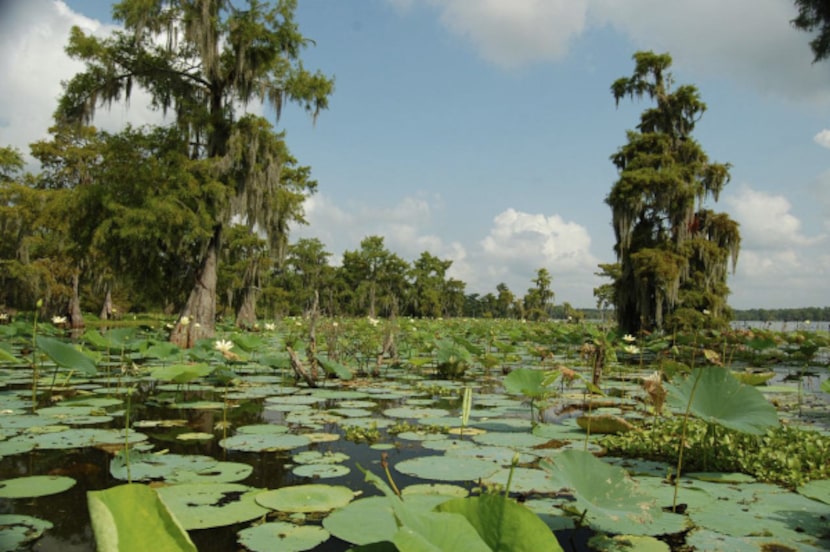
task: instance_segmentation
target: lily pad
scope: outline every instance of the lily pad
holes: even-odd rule
[[[220,446],[228,450],[233,450],[249,452],[278,451],[286,451],[305,446],[309,444],[310,440],[306,437],[301,435],[285,434],[238,434],[219,441]]]
[[[309,525],[296,525],[292,523],[280,521],[266,523],[245,529],[238,533],[238,542],[253,552],[270,552],[277,550],[284,552],[299,552],[313,549],[330,538],[330,533],[322,527]]]
[[[830,504],[830,480],[824,479],[826,480],[817,480],[811,481],[797,488],[797,490],[800,494],[809,498]]]
[[[354,499],[354,493],[348,487],[342,486],[315,484],[308,484],[285,487],[260,493],[256,498],[257,503],[264,507],[284,512],[299,512],[303,513],[318,512],[327,512],[346,505]]]
[[[0,481],[0,498],[7,498],[11,499],[20,498],[31,498],[56,494],[66,491],[75,485],[76,481],[72,478],[63,476],[51,475],[39,475],[16,478]]]
[[[255,498],[262,490],[235,483],[186,483],[157,488],[157,493],[185,530],[203,529],[230,525],[255,519],[265,515],[269,510],[257,504]]]
[[[337,464],[306,464],[295,467],[292,471],[293,474],[300,477],[310,477],[316,479],[323,479],[339,477],[347,474],[351,471],[349,467]]]
[[[423,456],[402,461],[395,465],[395,469],[401,473],[423,479],[439,481],[469,481],[487,477],[498,471],[498,466],[491,461],[474,458],[467,458],[452,456]]]
[[[0,552],[12,552],[23,549],[25,545],[41,537],[43,533],[53,527],[51,522],[39,519],[31,516],[7,514],[0,514]]]

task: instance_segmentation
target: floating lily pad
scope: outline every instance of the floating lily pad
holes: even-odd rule
[[[157,488],[158,494],[184,529],[189,530],[226,526],[255,519],[265,515],[269,510],[257,504],[255,498],[262,490],[235,483],[186,483]]]
[[[633,431],[637,428],[624,419],[618,416],[609,414],[598,414],[596,415],[585,415],[577,417],[577,423],[580,428],[593,434],[618,434]]]
[[[317,479],[323,479],[339,477],[347,474],[351,471],[349,467],[338,464],[306,464],[295,467],[292,471],[293,474],[300,477],[309,477]]]
[[[670,548],[668,544],[655,538],[648,536],[618,535],[613,536],[597,535],[590,539],[588,544],[591,549],[600,552],[670,552]]]
[[[217,461],[212,465],[196,471],[191,470],[181,469],[173,471],[165,480],[171,483],[196,483],[200,482],[213,483],[225,483],[238,482],[243,480],[250,476],[253,471],[253,466],[244,463],[223,461]]]
[[[176,440],[187,441],[211,441],[214,437],[213,433],[197,432],[187,432],[176,435]]]
[[[556,492],[560,488],[552,482],[546,471],[540,469],[530,468],[512,468],[512,477],[511,474],[511,468],[500,468],[495,473],[484,479],[485,483],[498,485],[505,488],[510,479],[510,492],[519,493],[539,493],[543,494]]]
[[[306,437],[301,435],[285,434],[238,434],[219,441],[220,446],[228,450],[233,450],[249,452],[278,451],[286,451],[305,446],[309,444],[310,440]]]
[[[342,486],[315,484],[306,484],[279,488],[263,492],[257,495],[256,500],[263,507],[284,512],[299,512],[303,513],[320,512],[327,512],[346,505],[354,499],[354,492],[347,487]]]
[[[31,516],[7,514],[0,514],[0,552],[12,552],[23,549],[25,545],[41,537],[43,533],[53,527],[51,522],[39,519]]]
[[[297,525],[287,522],[278,521],[266,523],[245,529],[238,533],[238,542],[253,552],[270,552],[277,550],[284,552],[299,552],[313,549],[330,538],[330,533],[322,527],[309,525]]]
[[[824,479],[826,480],[817,480],[811,481],[797,488],[797,490],[800,494],[809,498],[830,504],[830,480]]]
[[[432,418],[445,416],[449,415],[449,411],[444,409],[434,408],[410,407],[402,406],[404,407],[395,407],[384,410],[384,415],[391,418],[410,419]]]
[[[683,474],[684,476],[693,479],[698,479],[704,481],[719,483],[751,483],[757,480],[753,477],[745,474],[739,473],[707,472],[691,472]]]
[[[56,494],[66,491],[75,485],[76,481],[72,478],[63,476],[51,475],[38,475],[11,479],[0,481],[0,498],[7,498],[11,499],[22,498],[31,498]]]
[[[344,462],[349,459],[349,456],[341,452],[325,452],[325,453],[315,450],[306,450],[293,455],[292,460],[299,464],[332,464]]]
[[[289,430],[288,426],[273,424],[255,424],[251,425],[245,425],[237,427],[237,433],[249,435],[283,434],[288,432]]]
[[[166,479],[170,477],[177,471],[183,471],[196,472],[211,468],[219,462],[212,457],[199,455],[159,454],[151,454],[132,452],[129,459],[129,465],[124,454],[115,455],[110,462],[110,474],[115,478],[125,481],[129,479],[133,481],[144,481]]]
[[[498,466],[491,461],[474,458],[467,458],[451,456],[422,456],[397,463],[394,468],[402,473],[423,479],[439,481],[469,481],[487,477],[498,471]]]
[[[431,483],[429,484],[416,484],[405,487],[401,492],[402,496],[406,497],[412,495],[433,495],[457,498],[463,498],[469,495],[469,491],[462,487],[455,485]]]
[[[472,440],[483,445],[490,445],[508,447],[512,449],[523,448],[531,448],[543,444],[547,441],[545,438],[539,437],[530,433],[514,432],[499,432],[489,431],[491,432],[473,436]]]

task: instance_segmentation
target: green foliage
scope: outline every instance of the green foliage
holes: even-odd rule
[[[705,471],[737,472],[750,475],[761,481],[780,484],[793,488],[811,480],[830,478],[830,466],[826,461],[830,454],[830,437],[817,432],[785,426],[778,426],[760,435],[745,434],[725,429],[715,432],[704,421],[691,419],[688,425],[686,435],[686,449],[684,453],[684,467],[686,471]],[[681,432],[682,419],[676,418],[660,418],[650,427],[643,427],[644,431],[604,437],[600,443],[613,455],[666,461],[672,463],[677,462],[677,437]]]
[[[97,371],[94,361],[89,357],[70,345],[61,341],[48,337],[37,335],[36,340],[38,349],[46,354],[55,364],[66,369],[73,370],[86,375],[95,375]]]
[[[196,548],[186,532],[159,498],[156,491],[147,486],[139,484],[127,484],[100,491],[89,491],[88,496],[88,506],[96,541],[97,549],[102,552],[125,552],[153,550],[160,552],[195,552]]]
[[[437,369],[439,374],[443,377],[453,379],[462,376],[467,369],[472,359],[472,353],[462,344],[455,339],[443,339],[437,343],[436,355]]]

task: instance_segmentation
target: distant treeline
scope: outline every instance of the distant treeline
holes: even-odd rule
[[[734,320],[739,321],[808,321],[830,321],[830,307],[806,307],[804,308],[772,309],[754,309],[734,310]]]

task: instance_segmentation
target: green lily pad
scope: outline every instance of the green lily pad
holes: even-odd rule
[[[530,468],[513,468],[511,477],[511,468],[501,468],[496,472],[483,480],[485,483],[498,485],[505,488],[510,479],[510,492],[517,493],[540,493],[544,494],[553,493],[560,489],[559,487],[551,481],[546,471],[540,469]]]
[[[213,468],[219,462],[212,457],[199,455],[160,454],[131,452],[128,465],[125,455],[121,454],[114,456],[110,463],[110,473],[114,478],[125,481],[129,479],[133,481],[147,481],[171,478],[177,471],[190,472],[197,472]]]
[[[251,452],[276,451],[286,451],[309,445],[310,441],[307,437],[301,435],[285,434],[238,434],[219,441],[219,445],[228,450]]]
[[[313,549],[326,541],[330,538],[330,533],[322,527],[309,525],[297,525],[287,522],[277,521],[266,523],[245,529],[238,533],[238,542],[253,552],[270,552],[277,550],[284,552],[299,552]]]
[[[39,519],[31,516],[8,514],[0,514],[0,552],[13,552],[19,550],[24,549],[25,545],[41,537],[43,533],[53,527],[51,522]]]
[[[323,479],[339,477],[350,473],[350,467],[337,464],[304,464],[291,469],[293,474],[300,477],[308,477],[316,479]]]
[[[546,443],[547,439],[529,433],[515,432],[489,432],[473,436],[472,440],[479,444],[506,447],[513,449],[522,448],[531,448]]]
[[[432,418],[447,416],[449,415],[449,411],[444,409],[435,408],[409,407],[404,406],[402,407],[397,407],[389,408],[383,411],[384,415],[391,418],[411,419]]]
[[[612,537],[604,535],[596,535],[590,539],[588,544],[591,549],[600,552],[670,552],[670,548],[668,544],[655,538],[648,536],[618,535]]]
[[[302,451],[292,456],[292,460],[299,464],[334,464],[343,462],[349,459],[349,456],[341,452],[334,452],[328,451],[324,453],[316,450],[305,450],[307,451]]]
[[[498,466],[491,461],[474,458],[468,458],[449,456],[423,456],[406,460],[398,463],[394,466],[396,470],[404,474],[428,480],[443,481],[469,481],[487,477],[498,471]]]
[[[157,488],[160,497],[185,530],[191,530],[226,526],[251,520],[264,516],[269,510],[257,504],[255,498],[262,490],[235,483],[186,483]]]
[[[327,512],[346,505],[353,500],[354,494],[348,487],[342,486],[315,484],[306,484],[279,488],[261,493],[256,497],[257,503],[264,507],[285,512],[300,512],[304,513],[317,512]]]
[[[75,485],[76,481],[70,477],[60,476],[41,475],[37,476],[30,476],[11,479],[0,481],[0,498],[31,498],[56,494],[66,491]]]
[[[562,488],[571,489],[576,500],[576,509],[582,511],[587,510],[586,521],[592,528],[612,533],[645,535],[680,532],[684,527],[683,517],[675,514],[664,514],[656,504],[654,498],[642,492],[628,476],[624,469],[604,463],[590,453],[577,450],[566,450],[555,456],[553,460],[546,459],[541,462],[541,466],[549,472],[554,483]],[[660,526],[658,530],[654,530],[655,525]]]
[[[718,483],[751,483],[757,480],[753,477],[745,474],[739,473],[707,472],[690,472],[683,474],[684,477]]]
[[[798,493],[809,498],[830,504],[830,480],[824,479],[826,480],[817,480],[811,481],[797,488]]]
[[[405,497],[416,494],[423,495],[431,495],[444,496],[454,498],[463,498],[469,496],[469,491],[461,486],[446,484],[431,483],[429,484],[415,484],[407,486],[401,490],[401,494]]]

